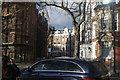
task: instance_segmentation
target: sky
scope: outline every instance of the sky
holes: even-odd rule
[[[72,19],[70,15],[66,12],[63,10],[59,8],[54,7],[50,8],[52,7],[47,7],[49,17],[48,20],[49,25],[51,25],[55,27],[56,29],[60,30],[64,28],[65,27],[69,28],[70,30],[72,27]]]
[[[46,8],[48,12],[48,16],[46,16],[47,17],[48,23],[50,26],[54,26],[56,30],[63,30],[64,27],[66,27],[70,29],[72,28],[72,19],[71,16],[65,11],[57,7],[49,6]],[[42,11],[42,8],[41,11]],[[44,11],[44,8],[43,11]],[[48,17],[49,16],[49,17]]]

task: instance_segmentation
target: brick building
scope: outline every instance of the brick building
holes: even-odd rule
[[[37,51],[36,53],[37,55],[36,54],[37,58],[40,58],[47,57],[48,56],[47,52],[48,54],[47,49],[47,45],[48,35],[49,37],[48,32],[48,24],[47,20],[44,15],[44,12],[42,12],[38,14],[38,24],[39,22],[38,26],[40,27],[37,27],[37,36],[38,34],[37,41],[37,48],[36,46]]]
[[[116,6],[116,11],[117,17],[116,21],[117,20],[116,24],[117,30],[115,32],[115,52],[116,56],[115,54],[116,60],[116,68],[120,73],[120,67],[119,69],[120,65],[120,0],[119,2]]]
[[[38,17],[38,10],[36,8],[36,4],[31,2],[23,2],[19,3],[15,2],[6,2],[2,4],[2,54],[5,55],[9,56],[17,61],[34,61],[36,58],[38,54],[37,53],[37,42],[40,41],[38,37],[39,37],[38,32],[38,27],[40,31],[41,28],[39,27],[41,27],[45,24],[43,23],[42,25],[42,20],[39,15]],[[47,32],[47,29],[43,30]],[[47,25],[43,26],[46,27],[47,27]],[[39,44],[39,45],[43,46],[40,44]],[[41,38],[43,37],[42,35]],[[40,18],[41,20],[39,20]],[[41,32],[40,34],[42,34]],[[45,32],[44,34],[46,34]],[[46,52],[45,54],[47,54]]]
[[[55,30],[55,29],[53,26],[50,30],[50,34],[49,38],[48,47],[49,51],[48,49],[49,55],[50,56],[73,56],[74,52],[74,43],[75,39],[74,34],[74,30],[72,29],[65,28],[62,30]]]
[[[95,26],[99,28],[99,31],[96,33],[101,36],[98,37],[100,37],[99,40],[100,38],[99,43],[99,53],[98,57],[105,60],[106,65],[107,65],[112,68],[113,67],[117,70],[119,70],[120,64],[120,55],[119,57],[120,49],[120,29],[119,22],[120,24],[119,16],[120,18],[119,2],[118,4],[114,3],[109,3],[111,4],[99,5],[95,8],[96,14],[96,21],[98,24],[99,25]]]

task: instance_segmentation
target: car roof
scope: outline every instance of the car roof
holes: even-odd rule
[[[42,61],[53,61],[58,60],[71,61],[76,63],[82,67],[82,68],[85,72],[89,72],[89,69],[88,69],[91,65],[91,61],[88,61],[83,59],[72,57],[55,57],[53,58],[49,58],[41,59],[34,64],[36,64]]]
[[[55,60],[59,60],[72,61],[77,63],[78,64],[83,64],[81,63],[85,64],[83,63],[88,63],[92,61],[88,61],[83,59],[72,57],[54,57],[52,58],[47,58],[39,60],[38,62],[41,61],[47,61],[51,60],[49,61]]]
[[[84,61],[88,61],[86,60],[74,57],[52,57],[50,58],[44,58],[40,60],[64,60],[62,59],[67,60],[77,60]]]

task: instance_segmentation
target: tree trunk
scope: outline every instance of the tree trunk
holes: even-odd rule
[[[74,53],[74,57],[79,58],[80,46],[80,27],[75,27],[75,42]]]

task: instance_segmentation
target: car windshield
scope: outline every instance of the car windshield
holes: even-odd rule
[[[61,61],[44,61],[39,63],[35,65],[34,65],[32,69],[35,70],[59,70],[72,71],[81,71],[82,73],[82,69],[76,64],[71,62]]]

